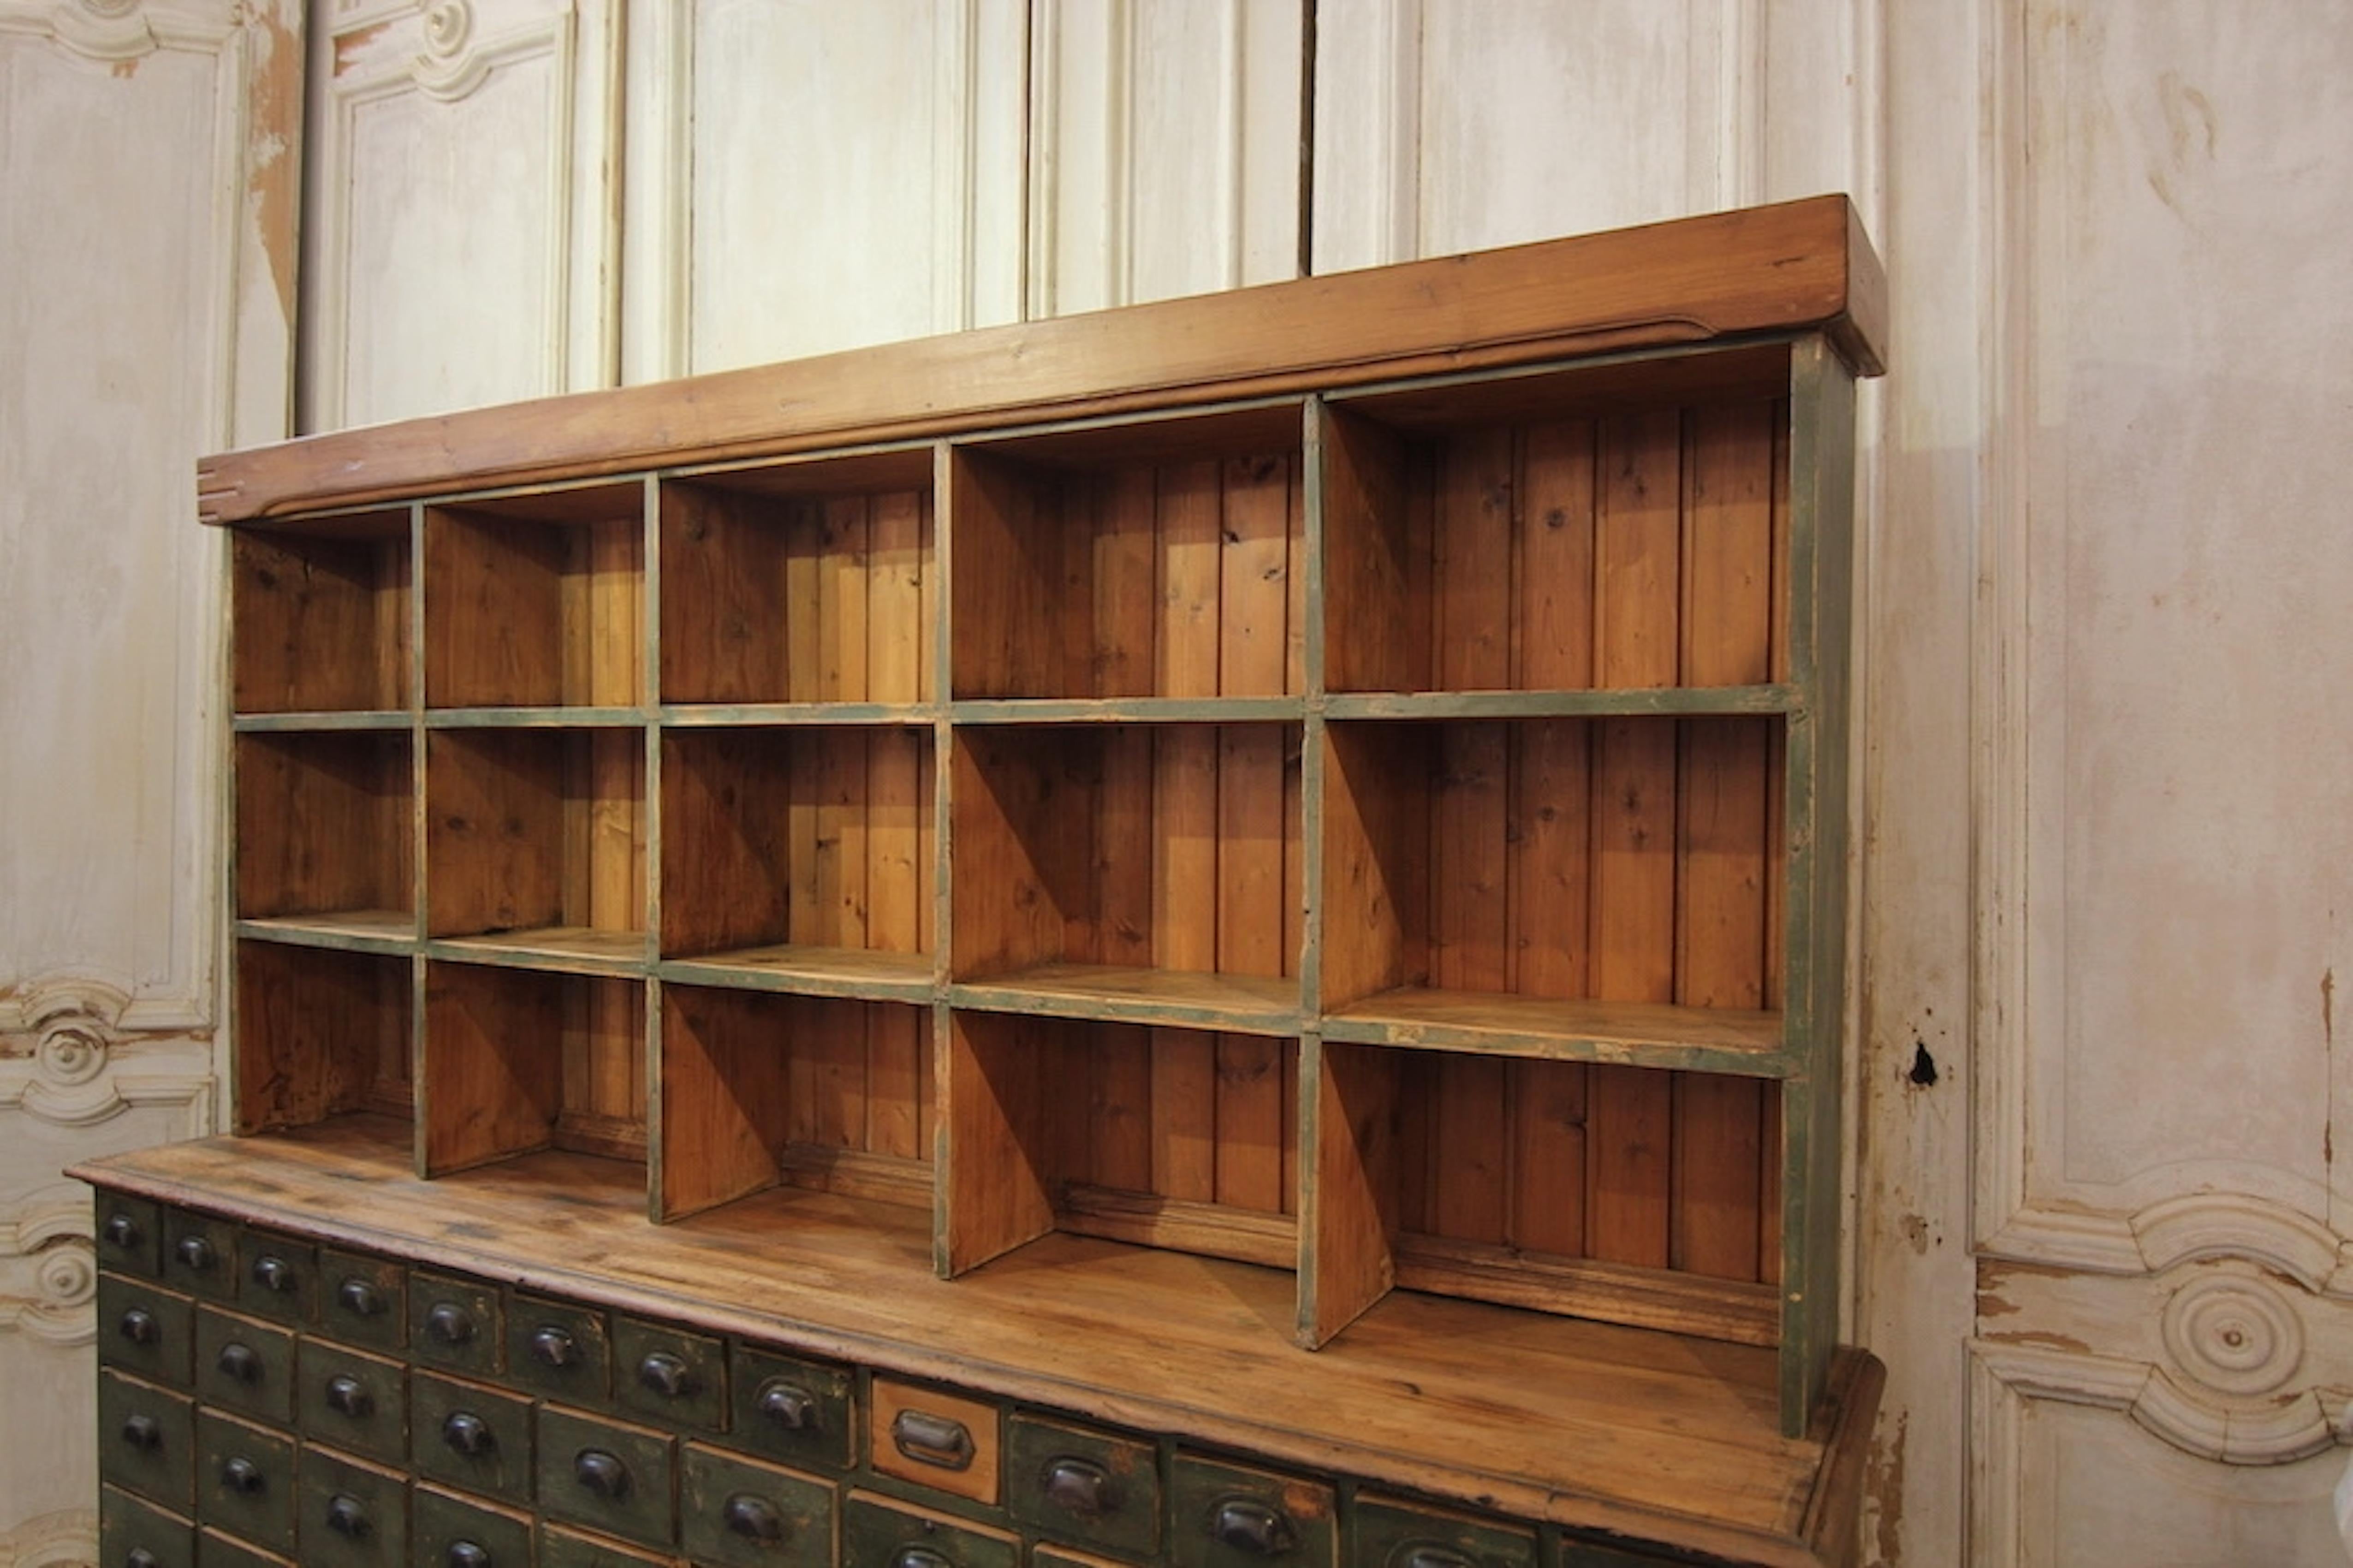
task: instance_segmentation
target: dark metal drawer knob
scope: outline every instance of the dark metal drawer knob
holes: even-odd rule
[[[124,1568],[161,1568],[161,1560],[153,1552],[142,1547],[132,1549],[123,1559]]]
[[[701,1390],[701,1381],[684,1360],[669,1352],[656,1352],[644,1356],[638,1366],[638,1378],[642,1386],[667,1398],[690,1398]]]
[[[250,1272],[254,1281],[273,1293],[283,1294],[294,1291],[298,1282],[296,1271],[286,1260],[274,1255],[265,1255],[255,1259]]]
[[[232,1342],[223,1345],[216,1363],[219,1371],[235,1381],[250,1385],[259,1384],[264,1378],[264,1367],[261,1356],[250,1347],[241,1342]]]
[[[585,1449],[576,1454],[574,1467],[576,1479],[586,1489],[604,1500],[616,1500],[626,1495],[629,1489],[629,1477],[626,1466],[615,1456],[603,1450]]]
[[[486,1423],[471,1413],[460,1411],[448,1415],[442,1425],[442,1436],[446,1445],[459,1455],[477,1459],[492,1452],[496,1446],[495,1436]]]
[[[1067,1512],[1092,1521],[1114,1509],[1116,1501],[1108,1474],[1101,1467],[1083,1458],[1066,1457],[1049,1461],[1041,1476],[1041,1489],[1046,1499]]]
[[[338,1374],[327,1380],[324,1392],[325,1404],[333,1411],[354,1419],[364,1418],[373,1414],[375,1406],[371,1394],[360,1381],[347,1374]]]
[[[125,1310],[119,1321],[119,1331],[122,1338],[134,1345],[150,1346],[158,1342],[161,1332],[159,1321],[152,1312],[141,1308],[132,1308]]]
[[[222,1482],[229,1490],[249,1497],[260,1495],[267,1488],[266,1479],[259,1468],[250,1460],[242,1457],[232,1457],[222,1465],[220,1474]]]
[[[100,1236],[109,1245],[119,1249],[128,1250],[138,1246],[143,1238],[139,1226],[129,1214],[118,1212],[110,1215],[101,1228]]]
[[[739,1493],[729,1496],[723,1507],[723,1522],[729,1531],[748,1540],[765,1542],[781,1542],[786,1533],[784,1515],[776,1507],[766,1500],[754,1494]]]
[[[1409,1544],[1392,1559],[1393,1568],[1477,1568],[1472,1559],[1451,1549],[1428,1544]]]
[[[161,1425],[153,1416],[135,1413],[124,1421],[121,1434],[123,1441],[133,1449],[150,1453],[159,1451],[164,1444]]]
[[[460,1540],[451,1543],[445,1554],[446,1568],[492,1568],[492,1557],[489,1551],[478,1543],[468,1540]]]
[[[903,1457],[919,1463],[957,1471],[970,1468],[976,1451],[970,1432],[960,1421],[910,1409],[901,1411],[894,1417],[890,1430],[894,1446]]]
[[[1212,1514],[1209,1531],[1213,1539],[1230,1549],[1260,1556],[1272,1557],[1290,1551],[1298,1543],[1295,1532],[1287,1516],[1250,1498],[1229,1498],[1218,1502]]]
[[[337,1304],[345,1310],[360,1317],[381,1316],[386,1309],[384,1294],[368,1281],[353,1276],[341,1280],[336,1292]]]
[[[346,1494],[337,1493],[329,1500],[324,1517],[328,1528],[352,1541],[364,1540],[370,1532],[370,1525],[364,1505],[357,1500]]]
[[[819,1411],[818,1402],[807,1390],[780,1379],[770,1379],[762,1384],[755,1394],[755,1407],[762,1415],[780,1426],[794,1431],[810,1431],[818,1428]]]
[[[892,1568],[955,1568],[951,1560],[938,1552],[924,1547],[910,1545],[901,1548],[892,1560]]]
[[[204,1236],[191,1235],[181,1238],[175,1247],[176,1256],[183,1264],[191,1270],[208,1273],[216,1262],[216,1251]]]
[[[466,1343],[473,1338],[474,1327],[470,1315],[461,1307],[454,1303],[441,1302],[431,1307],[425,1316],[425,1328],[428,1337],[444,1345],[455,1346]]]
[[[548,1367],[560,1370],[574,1368],[581,1363],[582,1358],[576,1342],[569,1332],[556,1327],[543,1326],[533,1333],[528,1343],[533,1358]]]

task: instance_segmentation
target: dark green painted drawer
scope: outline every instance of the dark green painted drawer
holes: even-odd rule
[[[1016,1568],[1020,1554],[1017,1539],[1009,1535],[863,1493],[851,1493],[844,1507],[839,1560],[842,1568]]]
[[[417,1369],[410,1377],[410,1462],[419,1475],[495,1499],[527,1505],[532,1498],[533,1444],[530,1401],[521,1396]]]
[[[294,1417],[295,1376],[294,1335],[289,1330],[201,1305],[195,1310],[195,1387],[201,1403],[233,1410],[281,1426],[291,1426]]]
[[[322,1248],[318,1264],[318,1321],[324,1332],[345,1342],[379,1351],[398,1352],[406,1346],[406,1273],[400,1265],[384,1259]]]
[[[503,1319],[497,1288],[481,1281],[415,1271],[408,1281],[408,1340],[411,1354],[417,1363],[480,1375],[496,1375],[503,1363]]]
[[[194,1523],[112,1486],[101,1486],[100,1500],[100,1563],[105,1568],[193,1568],[195,1557]]]
[[[1353,1509],[1351,1544],[1345,1562],[1369,1568],[1537,1568],[1537,1543],[1533,1531],[1497,1521],[1460,1514],[1400,1500],[1359,1494]]]
[[[197,1416],[196,1513],[199,1521],[270,1552],[290,1555],[295,1548],[295,1444],[291,1438],[228,1415],[201,1409]]]
[[[237,1228],[231,1222],[174,1209],[163,1211],[162,1279],[172,1288],[225,1303],[236,1300],[236,1264]]]
[[[161,1289],[145,1279],[108,1272],[100,1275],[98,1289],[98,1348],[100,1362],[183,1389],[192,1384],[194,1310],[190,1299]]]
[[[1147,1442],[1017,1413],[1008,1424],[1005,1491],[1015,1520],[1030,1531],[1101,1550],[1148,1557],[1159,1550],[1162,1494],[1155,1447]]]
[[[197,1568],[290,1568],[290,1559],[267,1552],[211,1528],[199,1528],[197,1539]]]
[[[834,1561],[835,1523],[832,1488],[827,1481],[691,1444],[683,1451],[681,1470],[681,1537],[683,1549],[694,1562],[726,1568],[828,1568]]]
[[[298,1346],[297,1426],[303,1436],[396,1466],[407,1462],[407,1370],[403,1363],[307,1337]]]
[[[1337,1552],[1334,1490],[1328,1484],[1192,1455],[1178,1455],[1172,1470],[1171,1556],[1179,1568],[1244,1568],[1271,1562],[1293,1568],[1332,1568]]]
[[[725,1346],[720,1340],[623,1316],[614,1325],[615,1405],[622,1413],[685,1430],[717,1432],[725,1431],[728,1401]]]
[[[318,1261],[313,1246],[266,1232],[244,1231],[237,1237],[237,1300],[243,1310],[278,1322],[305,1326],[315,1321],[318,1292]]]
[[[188,1398],[102,1368],[98,1378],[100,1477],[169,1507],[186,1511],[193,1507],[195,1447],[194,1403]]]
[[[733,1396],[732,1443],[737,1447],[789,1462],[840,1469],[853,1463],[854,1423],[853,1378],[846,1368],[782,1355],[737,1343],[732,1346],[731,1384]]]
[[[408,1501],[405,1477],[319,1447],[304,1445],[299,1463],[297,1536],[303,1568],[406,1568],[408,1559]]]
[[[582,1408],[605,1409],[611,1399],[611,1337],[605,1313],[592,1308],[512,1292],[505,1310],[507,1377],[512,1384]]]
[[[535,1458],[536,1499],[543,1514],[643,1545],[666,1548],[676,1539],[673,1441],[667,1434],[543,1405],[538,1415]]]
[[[528,1515],[504,1510],[420,1483],[413,1491],[411,1525],[412,1562],[416,1568],[529,1568],[533,1554],[532,1522]]]
[[[1149,1568],[1148,1564],[1135,1561],[1101,1556],[1074,1548],[1067,1548],[1047,1543],[1039,1543],[1032,1547],[1029,1561],[1032,1568]]]
[[[95,1247],[101,1267],[153,1280],[161,1275],[162,1220],[159,1206],[146,1199],[102,1192],[97,1194],[94,1219]]]
[[[612,1542],[550,1526],[541,1530],[539,1568],[670,1568],[674,1559],[646,1554]]]
[[[1562,1539],[1559,1568],[1674,1568],[1674,1564],[1684,1560],[1678,1557],[1655,1556],[1602,1542],[1584,1541],[1566,1536]]]

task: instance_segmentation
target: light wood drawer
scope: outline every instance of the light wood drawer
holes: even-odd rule
[[[998,1410],[994,1405],[879,1376],[872,1380],[867,1461],[874,1472],[993,1507],[1000,1501],[1002,1456]]]

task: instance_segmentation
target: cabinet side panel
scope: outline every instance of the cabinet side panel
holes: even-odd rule
[[[784,1141],[789,1040],[762,1004],[771,999],[749,994],[674,985],[663,988],[660,1103],[662,1165],[657,1179],[660,1219],[676,1218],[776,1184],[779,1173],[776,1154]]]
[[[1050,1187],[1052,1173],[1040,1162],[1042,1133],[1039,1073],[1047,1030],[1037,1021],[1011,1015],[955,1014],[950,1020],[943,1114],[945,1119],[944,1187],[944,1204],[939,1262],[948,1274],[961,1273],[1047,1232],[1054,1223]]]

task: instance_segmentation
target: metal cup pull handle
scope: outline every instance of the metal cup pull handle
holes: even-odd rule
[[[1394,1568],[1477,1568],[1472,1559],[1452,1549],[1429,1544],[1408,1544],[1392,1560]]]
[[[220,1472],[223,1484],[231,1490],[248,1497],[258,1496],[266,1489],[266,1479],[257,1465],[244,1457],[232,1457],[224,1463]]]
[[[461,1540],[450,1543],[444,1559],[446,1568],[493,1568],[492,1558],[489,1551],[478,1543],[469,1540]]]
[[[1218,1502],[1211,1518],[1210,1533],[1217,1542],[1231,1549],[1263,1557],[1273,1557],[1293,1550],[1298,1540],[1287,1516],[1250,1498],[1229,1498]]]
[[[431,1307],[426,1315],[424,1324],[427,1335],[441,1344],[454,1346],[464,1344],[473,1339],[474,1326],[470,1315],[460,1306],[448,1302],[439,1302]]]
[[[755,1407],[760,1414],[781,1427],[795,1431],[812,1431],[818,1426],[818,1405],[814,1397],[805,1389],[781,1379],[770,1379],[763,1384],[755,1393]]]
[[[216,1363],[219,1371],[235,1381],[250,1385],[259,1384],[264,1378],[264,1367],[260,1355],[250,1347],[239,1342],[231,1342],[222,1346]]]
[[[135,1345],[149,1346],[155,1344],[160,1338],[160,1323],[152,1312],[141,1308],[132,1308],[126,1310],[119,1321],[119,1331],[122,1338]]]
[[[609,1500],[618,1500],[629,1490],[629,1479],[628,1469],[616,1456],[603,1450],[584,1449],[575,1456],[575,1473],[581,1485],[596,1496]]]
[[[487,1425],[478,1416],[469,1412],[458,1411],[448,1415],[441,1426],[444,1443],[454,1451],[466,1458],[480,1458],[491,1452],[496,1446],[494,1436]]]
[[[571,1334],[556,1326],[542,1326],[530,1336],[529,1346],[532,1356],[542,1364],[554,1369],[567,1369],[580,1364],[582,1359],[576,1342]]]
[[[343,1310],[362,1317],[380,1316],[386,1309],[383,1294],[370,1282],[355,1277],[350,1277],[341,1280],[336,1296],[337,1302]]]
[[[327,1381],[324,1393],[325,1402],[330,1408],[345,1416],[355,1419],[364,1418],[374,1412],[373,1397],[364,1385],[349,1374],[337,1374]]]
[[[1065,1511],[1090,1521],[1110,1511],[1113,1504],[1110,1478],[1101,1467],[1084,1458],[1064,1457],[1052,1459],[1044,1469],[1040,1485],[1046,1498]]]
[[[210,1271],[217,1258],[215,1249],[207,1239],[202,1236],[191,1235],[181,1238],[175,1248],[176,1255],[183,1265],[191,1269],[201,1272]]]
[[[913,1461],[941,1468],[960,1471],[971,1467],[976,1453],[970,1431],[959,1421],[907,1408],[895,1415],[890,1430],[894,1446],[902,1456]]]
[[[765,1499],[748,1493],[738,1493],[730,1496],[723,1504],[722,1513],[723,1525],[730,1531],[747,1540],[771,1543],[781,1542],[786,1534],[785,1519],[780,1510]]]
[[[901,1548],[892,1560],[892,1568],[955,1568],[950,1559],[929,1548],[910,1545]]]
[[[638,1378],[642,1386],[667,1398],[689,1398],[700,1390],[700,1381],[684,1360],[669,1352],[656,1352],[644,1356],[638,1366]]]
[[[255,1260],[251,1271],[252,1277],[257,1283],[274,1293],[283,1294],[295,1290],[298,1278],[293,1268],[283,1259],[274,1255],[264,1255]]]
[[[109,1245],[120,1249],[127,1250],[137,1246],[142,1238],[140,1227],[130,1215],[119,1212],[110,1215],[100,1231],[101,1237]]]
[[[365,1538],[370,1532],[370,1526],[364,1505],[357,1500],[346,1494],[338,1493],[330,1499],[324,1516],[328,1528],[350,1540],[358,1541]]]
[[[159,1451],[164,1444],[161,1425],[153,1416],[135,1413],[124,1421],[121,1434],[124,1442],[132,1448],[150,1453]]]

